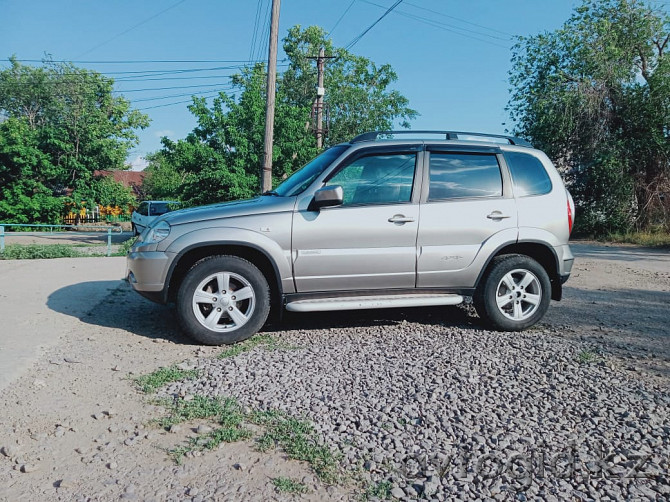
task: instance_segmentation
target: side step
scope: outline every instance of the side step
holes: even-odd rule
[[[409,294],[403,295],[363,296],[338,297],[328,298],[299,300],[288,303],[286,309],[293,312],[332,311],[407,307],[416,307],[435,306],[456,305],[463,302],[463,296],[454,294]]]

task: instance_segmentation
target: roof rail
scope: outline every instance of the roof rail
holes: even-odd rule
[[[451,131],[417,130],[403,130],[399,131],[385,131],[367,132],[354,137],[350,143],[356,143],[368,141],[373,141],[377,140],[379,136],[405,134],[423,134],[444,135],[444,140],[458,140],[460,136],[473,136],[485,138],[498,138],[507,140],[512,145],[516,145],[529,147],[533,147],[529,142],[521,138],[510,136],[473,132]]]

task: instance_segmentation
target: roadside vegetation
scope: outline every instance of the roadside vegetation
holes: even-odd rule
[[[31,244],[27,245],[11,244],[5,247],[4,251],[0,251],[0,259],[5,260],[34,259],[46,259],[72,257],[78,257],[85,256],[82,252],[72,245],[55,244],[49,245]]]
[[[512,52],[510,79],[512,95],[507,108],[512,120],[512,132],[528,139],[550,157],[562,173],[577,205],[575,235],[603,238],[611,236],[621,241],[650,245],[666,242],[670,231],[670,153],[670,61],[667,52],[670,35],[670,18],[661,5],[637,0],[584,0],[574,10],[572,16],[557,30],[527,37],[518,37]],[[660,238],[648,233],[657,228]]]
[[[237,343],[223,350],[217,357],[220,359],[224,359],[234,357],[242,353],[247,352],[257,347],[261,347],[267,350],[289,350],[296,349],[299,347],[294,347],[282,342],[281,340],[274,336],[267,334],[260,334],[254,336],[251,338],[239,343]]]
[[[661,247],[665,248],[670,247],[670,232],[641,232],[612,233],[606,236],[603,240],[614,243],[627,243],[650,247]]]

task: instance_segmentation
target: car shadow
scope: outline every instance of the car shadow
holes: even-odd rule
[[[64,287],[54,292],[48,297],[47,305],[51,310],[77,318],[83,322],[92,325],[125,330],[134,334],[153,339],[163,339],[182,344],[195,343],[180,331],[174,307],[154,303],[142,297],[134,291],[126,281],[101,281],[76,284]],[[454,327],[469,328],[478,326],[478,319],[471,309],[463,307],[424,307],[426,308],[358,310],[353,311],[298,313],[283,312],[281,318],[274,312],[261,331],[268,333],[305,329],[352,328],[366,328],[378,326],[390,326],[408,322],[426,324],[443,324]],[[101,302],[88,308],[82,308],[80,300],[92,287],[105,289],[110,292]]]
[[[70,285],[57,290],[50,295],[47,300],[47,306],[54,311],[77,318],[87,324],[117,329],[122,329],[137,335],[153,339],[162,339],[181,344],[191,344],[195,343],[180,332],[174,310],[168,306],[156,304],[136,294],[125,280],[115,281],[97,281]],[[109,290],[109,294],[98,304],[83,308],[78,304],[74,303],[73,299],[79,298],[93,287]]]

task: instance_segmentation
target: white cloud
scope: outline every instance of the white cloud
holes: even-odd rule
[[[161,138],[165,136],[169,137],[174,136],[175,136],[175,132],[171,130],[167,129],[168,130],[163,130],[155,131],[154,134],[156,137]]]
[[[130,171],[142,171],[148,166],[148,162],[145,158],[141,156],[136,156],[130,163],[131,167]]]

